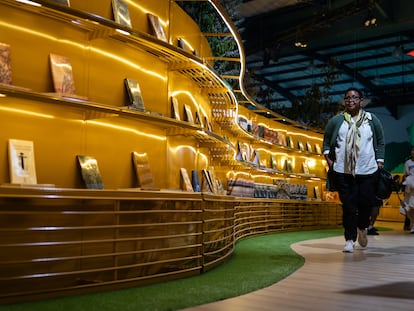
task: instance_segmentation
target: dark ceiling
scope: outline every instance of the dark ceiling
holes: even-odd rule
[[[248,80],[246,86],[249,93],[263,106],[279,113],[282,107],[291,107],[293,102],[303,103],[312,85],[318,86],[321,91],[327,91],[326,99],[333,106],[341,102],[345,89],[352,86],[362,89],[369,103],[368,107],[385,106],[394,118],[399,119],[399,105],[414,104],[414,56],[410,56],[406,53],[414,50],[414,0],[384,0],[368,1],[335,0],[315,1],[285,0],[245,0],[241,6],[239,12],[245,19],[241,33],[245,49]],[[366,27],[363,21],[368,17],[376,17],[376,24]],[[328,72],[332,85],[326,89]],[[304,43],[306,47],[294,46],[297,41]]]

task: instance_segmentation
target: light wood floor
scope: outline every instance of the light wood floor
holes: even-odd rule
[[[269,310],[312,310],[323,311],[328,310],[337,311],[341,310],[352,311],[365,310],[369,311],[390,310],[414,310],[414,235],[402,230],[402,223],[387,223],[377,222],[376,226],[385,227],[394,227],[395,231],[380,231],[378,236],[368,236],[369,242],[367,249],[361,249],[358,245],[353,253],[342,253],[344,242],[343,237],[337,237],[305,241],[292,245],[293,249],[305,258],[304,266],[286,278],[271,286],[245,295],[196,307],[185,309],[189,311],[236,311]]]

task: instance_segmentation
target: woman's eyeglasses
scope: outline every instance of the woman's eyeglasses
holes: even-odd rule
[[[346,101],[349,101],[354,100],[352,101],[360,99],[362,97],[356,96],[352,95],[354,96],[348,96],[344,97],[345,102]]]

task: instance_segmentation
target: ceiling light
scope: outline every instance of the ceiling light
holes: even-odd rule
[[[372,26],[376,26],[377,24],[377,19],[371,12],[366,18],[364,21],[364,26],[367,27]]]
[[[294,44],[296,47],[305,48],[307,47],[307,43],[306,42],[301,40],[296,40]]]

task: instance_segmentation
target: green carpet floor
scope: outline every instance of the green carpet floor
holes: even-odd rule
[[[132,310],[137,311],[176,310],[237,296],[268,286],[286,277],[303,265],[304,259],[291,249],[290,245],[299,241],[342,235],[342,229],[327,229],[296,232],[277,233],[247,238],[238,242],[231,258],[223,264],[203,274],[183,279],[157,284],[122,290],[62,298],[10,305],[0,305],[0,311],[96,311],[127,311]]]

